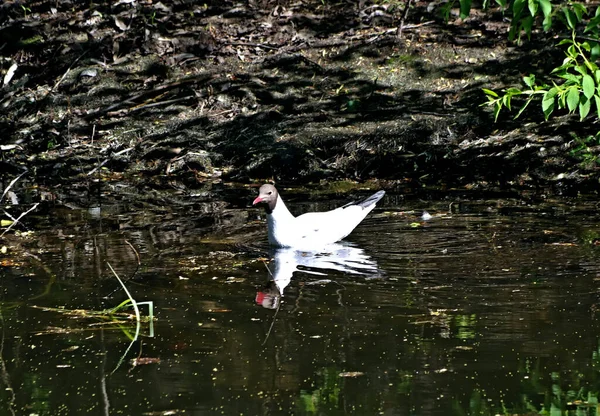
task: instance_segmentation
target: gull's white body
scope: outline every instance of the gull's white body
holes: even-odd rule
[[[384,191],[381,191],[362,201],[346,205],[330,211],[305,213],[297,217],[292,215],[274,187],[266,185],[261,188],[260,196],[255,199],[254,204],[262,202],[268,203],[267,214],[268,235],[269,243],[274,246],[304,249],[312,249],[325,246],[339,241],[349,235],[360,222],[374,209],[377,202],[383,197]],[[263,188],[267,189],[272,193],[262,192]]]

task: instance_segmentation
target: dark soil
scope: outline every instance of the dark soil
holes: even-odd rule
[[[519,83],[524,74],[546,71],[562,59],[562,52],[554,46],[557,40],[538,34],[520,47],[507,42],[508,25],[499,11],[476,12],[463,22],[454,14],[447,23],[436,10],[426,10],[430,2],[414,1],[398,37],[404,2],[252,1],[241,3],[220,0],[204,2],[50,2],[5,2],[0,8],[0,51],[3,73],[17,63],[16,73],[2,89],[0,117],[1,170],[5,187],[25,170],[22,181],[63,194],[109,187],[114,192],[147,195],[149,191],[174,188],[186,193],[215,183],[275,181],[301,183],[339,180],[380,180],[380,185],[472,189],[552,189],[564,192],[593,191],[598,183],[598,167],[593,159],[575,151],[574,131],[581,136],[594,133],[594,126],[564,115],[546,123],[536,105],[516,122],[506,113],[496,125],[480,88],[498,88]]]

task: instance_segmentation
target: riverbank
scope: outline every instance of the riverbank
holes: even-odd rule
[[[32,4],[27,12],[15,4],[3,6],[1,37],[7,40],[2,53],[6,65],[18,63],[1,102],[2,167],[7,182],[24,172],[23,181],[49,194],[60,187],[89,192],[99,187],[138,193],[141,197],[154,190],[175,189],[194,194],[215,183],[251,183],[272,180],[293,184],[377,180],[395,186],[496,190],[521,189],[573,194],[594,191],[598,184],[597,147],[581,147],[581,139],[593,128],[565,115],[546,123],[537,108],[516,121],[507,113],[495,124],[480,88],[497,89],[520,82],[521,76],[534,68],[548,68],[561,54],[539,37],[520,47],[507,43],[507,24],[500,15],[474,13],[465,22],[455,17],[446,23],[423,2],[415,2],[399,39],[397,32],[399,12],[375,3],[361,10],[328,2],[246,5],[223,2],[204,6],[139,3],[89,9],[89,5],[47,5],[44,1]]]

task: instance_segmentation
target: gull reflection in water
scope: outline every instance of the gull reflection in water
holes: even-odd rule
[[[320,276],[327,276],[328,271],[337,271],[346,273],[373,277],[379,275],[379,270],[375,261],[360,248],[348,244],[336,243],[327,246],[317,251],[308,251],[285,248],[274,249],[272,253],[274,259],[268,265],[270,273],[270,279],[266,287],[257,293],[255,302],[266,308],[273,309],[277,308],[285,289],[290,282],[295,271],[299,271]]]

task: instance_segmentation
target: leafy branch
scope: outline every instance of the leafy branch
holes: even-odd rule
[[[565,110],[572,114],[578,112],[581,121],[586,118],[595,105],[598,118],[600,118],[600,70],[596,62],[600,56],[600,39],[598,35],[598,27],[600,23],[600,7],[597,8],[595,15],[589,22],[584,31],[590,33],[587,38],[578,37],[576,30],[577,25],[587,14],[587,9],[583,5],[575,3],[561,9],[562,15],[567,26],[571,31],[571,38],[559,41],[558,46],[568,45],[562,64],[549,72],[558,80],[552,80],[550,84],[542,82],[538,83],[535,76],[531,74],[523,78],[526,88],[522,89],[514,87],[508,88],[501,95],[490,89],[483,89],[488,101],[482,104],[494,107],[494,117],[496,121],[502,109],[512,110],[511,106],[513,97],[525,96],[525,101],[514,118],[518,118],[533,100],[541,95],[541,105],[546,121],[556,109]]]

